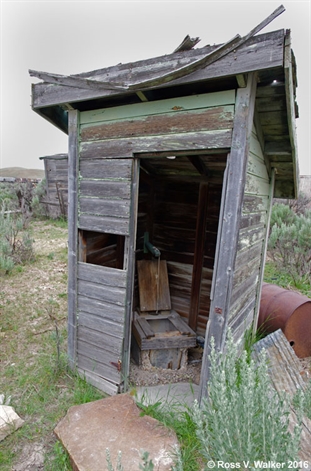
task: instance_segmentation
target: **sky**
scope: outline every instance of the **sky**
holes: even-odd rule
[[[171,53],[188,33],[192,37],[200,37],[201,41],[196,47],[226,42],[238,33],[242,36],[246,34],[282,4],[286,10],[264,29],[261,33],[282,29],[291,29],[292,47],[296,56],[298,78],[297,99],[300,117],[296,121],[298,145],[298,160],[301,175],[311,175],[311,101],[310,97],[311,79],[311,0],[277,1],[271,0],[223,1],[197,0],[177,1],[131,1],[102,1],[50,0],[30,1],[0,0],[1,4],[0,109],[0,168],[10,167],[43,168],[43,164],[38,157],[68,152],[68,136],[40,116],[31,109],[31,84],[40,81],[29,76],[28,69],[67,75],[90,71],[122,63],[132,62]]]

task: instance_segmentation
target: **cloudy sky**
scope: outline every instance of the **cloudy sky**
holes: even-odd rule
[[[31,168],[43,168],[39,156],[67,152],[67,136],[31,110],[31,84],[37,80],[28,76],[29,69],[68,75],[171,53],[188,33],[192,37],[200,36],[201,40],[197,47],[225,42],[237,34],[244,35],[274,11],[283,2],[271,0],[224,1],[220,0],[156,1],[95,1],[53,0],[29,1],[1,0],[1,79],[0,168],[16,166]],[[300,173],[304,175],[311,174],[311,124],[310,120],[311,110],[310,94],[311,74],[310,65],[311,49],[311,0],[283,1],[286,11],[261,32],[266,32],[281,29],[292,29],[292,46],[297,60],[298,74],[297,98],[300,116],[297,122],[298,148]]]

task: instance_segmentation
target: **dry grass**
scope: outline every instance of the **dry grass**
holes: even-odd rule
[[[44,170],[38,169],[30,169],[19,167],[9,167],[1,169],[0,170],[0,177],[9,177],[20,178],[39,179],[43,179],[45,175]]]

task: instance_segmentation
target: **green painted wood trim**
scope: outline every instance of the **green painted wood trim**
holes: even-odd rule
[[[101,122],[125,119],[151,115],[160,114],[176,111],[176,112],[197,109],[201,109],[218,106],[231,105],[235,105],[235,90],[228,90],[230,91],[217,92],[199,95],[188,96],[150,102],[146,102],[129,105],[124,105],[116,107],[89,111],[81,112],[80,125],[93,124],[97,122]]]

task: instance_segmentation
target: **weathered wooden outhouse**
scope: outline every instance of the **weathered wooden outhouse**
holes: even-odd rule
[[[139,302],[137,262],[145,258],[144,247],[146,236],[161,253],[161,260],[166,262],[172,308],[198,336],[207,336],[201,376],[201,389],[204,395],[208,368],[208,353],[211,335],[215,338],[217,349],[223,349],[228,326],[238,342],[257,316],[263,273],[270,210],[273,197],[294,198],[297,191],[297,170],[295,132],[296,106],[295,102],[296,68],[290,42],[290,32],[282,30],[256,35],[273,18],[268,18],[243,39],[239,35],[223,45],[187,49],[187,45],[168,55],[71,76],[64,76],[30,71],[44,81],[32,87],[32,108],[69,135],[69,239],[68,350],[71,363],[92,383],[112,395],[126,388],[130,362],[133,316]]]
[[[56,155],[43,156],[39,158],[44,162],[46,196],[43,203],[47,205],[47,213],[52,218],[63,217],[67,217],[68,195],[68,154],[54,154]]]

